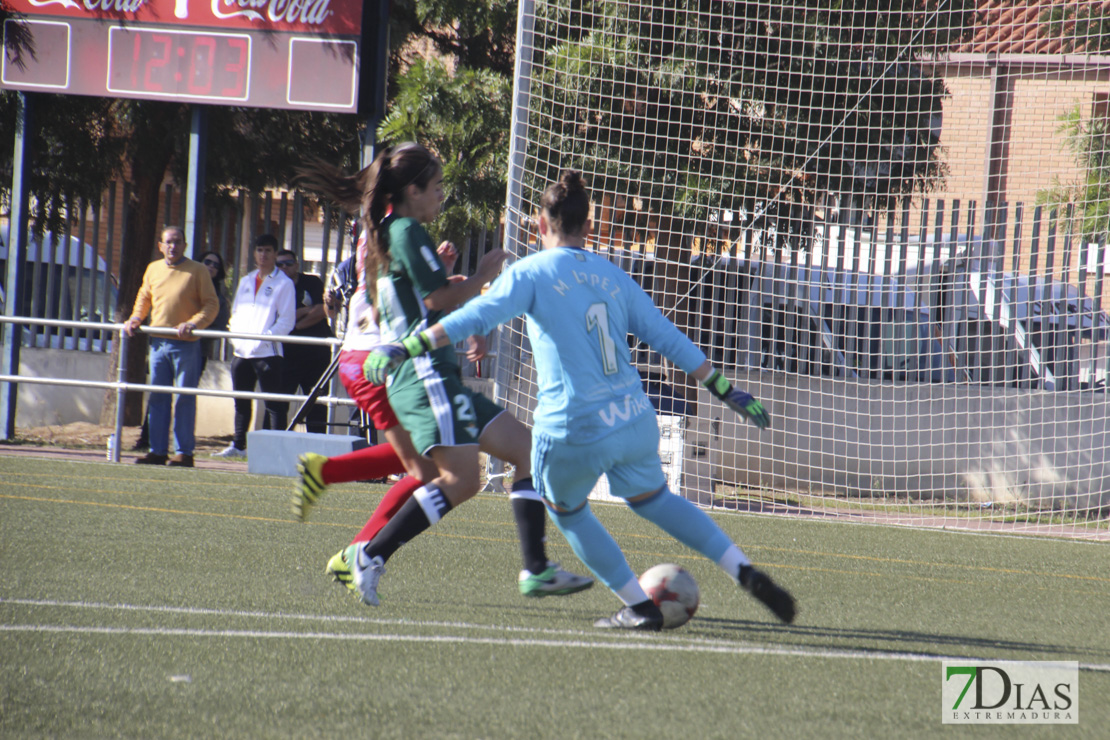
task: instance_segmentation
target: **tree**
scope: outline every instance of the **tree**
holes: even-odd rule
[[[1095,241],[1110,232],[1110,122],[1106,118],[1084,117],[1080,106],[1076,105],[1060,117],[1060,125],[1057,130],[1065,136],[1065,145],[1072,153],[1083,174],[1078,180],[1065,183],[1054,177],[1054,186],[1038,193],[1037,203],[1056,209],[1058,216],[1073,219],[1068,225],[1084,242]]]
[[[1065,144],[1084,173],[1080,179],[1066,184],[1055,177],[1053,187],[1038,194],[1038,202],[1058,209],[1061,216],[1070,215],[1074,220],[1069,226],[1077,232],[1084,241],[1092,241],[1105,236],[1110,230],[1110,123],[1105,116],[1085,118],[1080,106],[1076,105],[1061,116],[1058,131],[1065,135]],[[1048,36],[1058,41],[1062,52],[1094,54],[1110,51],[1110,11],[1102,3],[1052,5],[1039,16]]]
[[[432,227],[436,237],[461,241],[471,230],[497,224],[504,198],[510,116],[508,101],[511,95],[511,84],[508,79],[488,69],[475,70],[461,67],[453,74],[437,59],[422,59],[414,62],[404,75],[399,77],[389,112],[379,128],[379,137],[386,142],[419,140],[436,152],[444,164],[446,202],[443,214]]]
[[[112,101],[101,98],[28,94],[34,97],[37,124],[32,134],[32,149],[34,156],[28,187],[34,195],[31,226],[37,236],[48,230],[59,230],[64,224],[67,199],[74,198],[95,202],[107,186],[119,173],[126,142],[112,126]],[[13,140],[20,112],[19,93],[2,91],[0,97],[0,136],[9,143]],[[0,146],[0,206],[10,211],[13,149]]]
[[[516,1],[510,0],[409,0],[391,4],[391,57],[388,111],[377,132],[381,143],[417,140],[436,152],[444,164],[447,200],[443,214],[432,227],[435,237],[459,241],[474,230],[495,226],[504,205],[516,31]]]
[[[1102,53],[1110,48],[1110,9],[1101,3],[1069,3],[1065,4],[1051,4],[1041,13],[1040,18],[1046,29],[1047,36],[1059,40],[1062,53]]]
[[[517,3],[513,0],[399,0],[391,4],[391,28],[393,32],[393,70],[404,70],[412,49],[422,47],[424,42],[430,43],[440,58],[449,59],[460,68],[474,70],[488,70],[508,79],[514,73]]]

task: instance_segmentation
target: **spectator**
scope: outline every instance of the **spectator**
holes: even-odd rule
[[[295,324],[295,289],[293,283],[275,264],[278,245],[276,238],[270,234],[262,234],[255,239],[254,256],[257,268],[241,279],[234,296],[228,331],[240,333],[282,336],[290,334]],[[232,339],[234,354],[231,369],[233,389],[240,392],[252,391],[256,384],[266,393],[282,393],[284,389],[283,351],[281,342],[251,339]],[[246,457],[246,433],[252,417],[252,400],[238,397],[235,402],[233,443],[215,456],[227,458]],[[286,428],[288,403],[283,401],[266,401],[265,408],[272,429]]]
[[[350,300],[357,287],[357,277],[354,263],[356,258],[352,255],[341,262],[334,267],[328,279],[324,302],[328,318],[334,335],[340,337],[346,336]]]
[[[210,275],[219,300],[219,310],[215,319],[207,329],[215,331],[227,331],[231,308],[226,287],[226,269],[222,256],[214,251],[207,251],[201,255],[200,261],[207,269]],[[217,356],[220,339],[205,338],[201,340],[202,350],[200,374],[202,377],[208,360]]]
[[[227,295],[224,281],[226,275],[222,258],[217,252],[209,251],[201,255],[200,264],[204,265],[211,276],[213,285],[219,302],[219,309],[215,319],[206,329],[226,332],[230,311],[230,305]],[[199,340],[201,345],[200,360],[200,368],[198,372],[198,383],[203,376],[209,357],[214,356],[219,340],[211,338],[203,338]],[[140,435],[133,449],[138,451],[149,447],[149,406],[141,428]]]
[[[150,381],[152,385],[171,385],[183,388],[196,388],[199,380],[201,346],[191,332],[208,327],[218,313],[219,301],[209,275],[202,265],[185,257],[186,242],[183,228],[168,225],[162,230],[159,245],[163,258],[148,265],[130,317],[124,324],[124,331],[130,338],[149,314],[152,328],[175,328],[177,337],[152,336],[150,340],[149,367]],[[194,463],[196,399],[194,395],[178,395],[173,412],[173,423],[175,454],[171,459],[168,455],[171,402],[170,394],[151,393],[148,403],[150,451],[135,461],[139,464],[192,467]]]
[[[323,282],[318,276],[301,272],[296,254],[290,250],[282,250],[277,253],[276,264],[295,285],[296,322],[291,334],[295,336],[326,338],[333,336],[327,320]],[[299,390],[306,395],[310,393],[329,366],[331,359],[331,348],[327,346],[289,343],[284,349],[285,365],[285,393],[296,394]],[[309,433],[327,433],[327,410],[324,405],[313,403],[305,418],[305,426]]]

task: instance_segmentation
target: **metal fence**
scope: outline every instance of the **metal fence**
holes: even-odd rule
[[[988,211],[1000,220],[981,228],[959,225],[959,202],[945,206],[926,202],[918,209],[919,227],[910,229],[908,210],[871,225],[826,223],[815,228],[803,251],[769,233],[745,229],[721,251],[702,251],[691,259],[687,294],[670,297],[670,304],[685,312],[691,338],[708,352],[712,361],[728,367],[773,369],[802,375],[921,382],[966,382],[1052,390],[1104,389],[1110,370],[1110,317],[1106,314],[1110,248],[1104,235],[1095,240],[1074,237],[1062,227],[1061,213],[1037,207],[1025,222],[1021,203],[1012,211],[991,205]],[[661,269],[653,255],[643,250],[601,249],[651,293]],[[635,360],[643,366],[658,365],[661,359],[640,346]]]
[[[101,352],[111,351],[111,333],[91,326],[111,320],[115,315],[118,293],[116,273],[126,221],[117,218],[118,204],[129,200],[131,188],[126,182],[111,185],[99,202],[74,201],[66,210],[72,215],[63,233],[46,232],[41,239],[31,237],[22,273],[22,305],[3,309],[7,315],[41,318],[44,322],[28,325],[22,333],[22,346]],[[353,218],[326,203],[317,208],[315,217],[308,217],[307,199],[298,191],[240,192],[228,201],[207,209],[204,245],[194,245],[197,253],[210,250],[220,254],[226,266],[229,295],[244,273],[252,269],[249,245],[258,234],[272,232],[283,246],[297,253],[303,270],[326,279],[335,267],[354,253]],[[467,274],[485,252],[499,244],[500,234],[497,229],[483,229],[462,240],[457,271]],[[185,202],[170,184],[166,186],[162,201],[164,224],[182,224],[185,217]],[[7,260],[8,227],[0,230],[0,305],[4,304],[3,290],[10,267]],[[80,327],[56,325],[53,321],[84,322]],[[150,260],[157,258],[156,248],[151,244]]]
[[[127,382],[126,377],[126,362],[120,362],[116,381],[15,375],[0,375],[0,383],[23,383],[114,390],[116,395],[115,439],[122,439],[124,404],[123,395],[129,391],[142,392],[166,392],[174,394],[281,401],[301,404],[308,400],[307,396],[288,394],[277,394],[249,391],[227,391],[215,389],[184,388]],[[119,343],[121,356],[127,355],[129,339],[123,331],[123,324],[45,320],[40,318],[0,316],[0,324],[37,325],[42,328],[92,330],[112,334]],[[285,343],[338,346],[339,340],[297,336],[280,336],[199,330],[193,334],[199,338],[228,339],[232,338],[255,339]],[[330,407],[356,405],[350,398],[331,395],[319,395],[315,402]],[[139,330],[146,334],[176,337],[176,329],[144,327]],[[112,452],[112,460],[119,463],[119,445]]]

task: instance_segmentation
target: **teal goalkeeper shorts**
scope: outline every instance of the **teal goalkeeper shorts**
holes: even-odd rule
[[[537,431],[533,431],[532,462],[533,480],[537,491],[547,501],[564,510],[573,511],[585,502],[602,474],[607,474],[610,494],[621,499],[657,491],[667,483],[658,452],[659,442],[658,422],[655,413],[643,413],[630,423],[604,438],[584,445],[575,445],[569,440],[555,440]]]

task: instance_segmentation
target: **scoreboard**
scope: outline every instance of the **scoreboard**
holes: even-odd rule
[[[4,54],[0,64],[0,87],[17,90],[244,106],[357,113],[362,48],[362,0],[9,0],[9,7],[21,15],[4,22]]]

